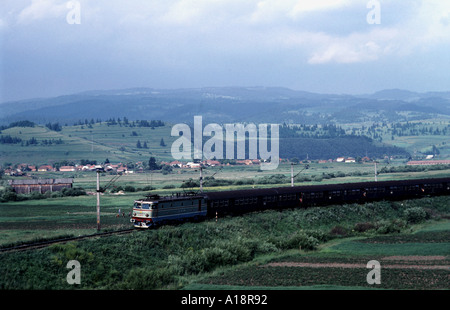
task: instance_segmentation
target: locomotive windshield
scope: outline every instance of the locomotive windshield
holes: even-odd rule
[[[145,202],[135,201],[134,206],[135,209],[145,209],[147,210],[156,208],[157,204],[158,203],[149,202]]]

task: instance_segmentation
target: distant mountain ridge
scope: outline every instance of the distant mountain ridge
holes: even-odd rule
[[[320,94],[279,87],[205,87],[201,88],[173,89],[135,88],[112,90],[96,90],[49,98],[42,98],[0,103],[0,124],[4,125],[14,121],[29,120],[37,123],[58,122],[71,124],[84,119],[99,119],[106,120],[111,118],[126,117],[131,120],[144,119],[160,119],[167,122],[177,122],[191,123],[195,115],[202,115],[205,122],[224,123],[228,122],[301,123],[307,124],[322,123],[342,123],[369,120],[381,121],[386,120],[395,120],[399,121],[417,118],[426,118],[435,115],[450,116],[450,92],[434,92],[420,93],[396,89],[384,90],[368,95]]]

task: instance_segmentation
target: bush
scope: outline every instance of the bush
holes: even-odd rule
[[[84,189],[80,188],[63,188],[61,192],[63,196],[77,196],[86,195],[86,193]]]
[[[346,236],[348,233],[347,229],[339,225],[338,225],[334,227],[333,227],[330,232],[330,235],[335,236]]]
[[[131,270],[126,277],[122,285],[122,289],[126,289],[149,290],[158,288],[162,288],[174,282],[175,274],[175,270],[172,268],[156,268],[152,267],[148,268],[144,267],[139,267]]]
[[[409,208],[404,211],[404,216],[406,219],[408,223],[413,223],[411,224],[420,223],[426,220],[427,219],[427,215],[426,211],[423,208],[419,207],[411,207],[413,208]]]
[[[161,188],[163,189],[174,189],[175,187],[175,185],[166,185]]]
[[[281,242],[280,247],[283,249],[296,249],[311,250],[315,250],[319,244],[319,240],[302,232],[298,232],[300,233],[296,233],[287,239]]]
[[[372,223],[368,222],[363,222],[365,223],[357,223],[354,228],[355,231],[360,232],[360,233],[365,232],[369,230],[375,229],[376,226]]]
[[[41,192],[35,191],[34,191],[29,194],[29,199],[33,199],[33,200],[35,199],[37,200],[41,199],[45,199],[46,197],[45,195],[40,193]]]
[[[143,186],[142,191],[148,191],[156,189],[155,188],[155,187],[148,185],[144,187]]]
[[[407,223],[403,220],[395,219],[391,219],[393,220],[384,220],[377,223],[377,233],[383,234],[396,233],[400,233],[403,229],[407,227]]]
[[[17,198],[17,193],[12,190],[7,189],[7,190],[4,191],[1,196],[1,201],[3,202],[12,201],[16,201],[18,197]]]
[[[135,192],[136,190],[136,188],[132,186],[128,185],[126,187],[125,185],[124,191],[129,192]]]

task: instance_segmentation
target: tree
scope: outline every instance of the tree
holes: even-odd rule
[[[161,138],[160,142],[160,146],[165,147],[166,145],[163,138]]]
[[[140,140],[138,140],[136,146],[138,148],[142,148]]]
[[[155,157],[150,157],[149,162],[149,170],[159,170],[159,168],[160,168],[156,162],[156,161]]]

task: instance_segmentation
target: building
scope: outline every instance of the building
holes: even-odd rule
[[[186,165],[186,167],[193,168],[200,168],[201,164],[200,163],[188,162]]]
[[[20,180],[9,180],[9,185],[14,189],[16,193],[24,194],[28,194],[34,191],[38,191],[40,193],[44,193],[48,191],[52,192],[61,190],[64,188],[72,188],[73,184],[73,178],[66,178],[64,179],[42,179]]]
[[[349,157],[345,159],[345,162],[348,163],[355,163],[356,162],[355,158],[351,157]]]
[[[61,166],[59,169],[59,171],[64,172],[72,172],[76,170],[77,169],[73,166]]]
[[[50,165],[43,165],[39,167],[38,170],[39,171],[55,171],[55,169]]]
[[[219,166],[222,164],[219,161],[215,160],[207,160],[203,162],[204,165],[213,167],[215,166]]]

